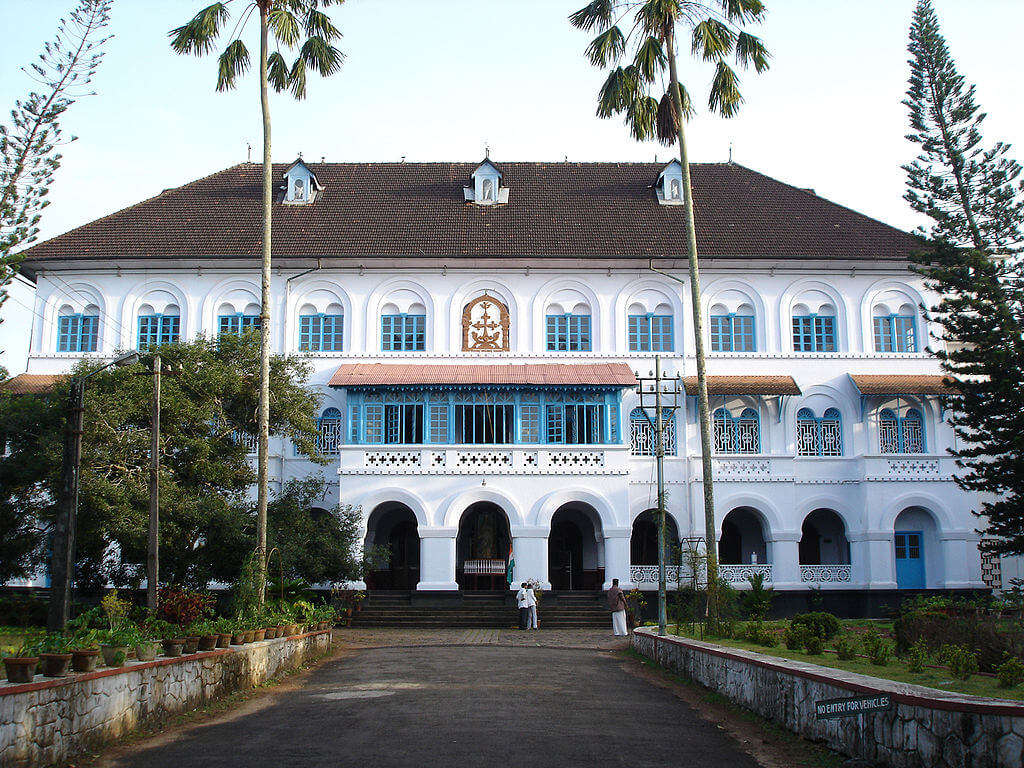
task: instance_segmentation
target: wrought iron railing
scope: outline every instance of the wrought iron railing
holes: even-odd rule
[[[800,564],[800,570],[801,582],[824,583],[841,583],[850,582],[852,577],[852,566],[848,564],[820,564],[810,565]]]

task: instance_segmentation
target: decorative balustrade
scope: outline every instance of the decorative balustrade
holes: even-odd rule
[[[719,565],[720,578],[731,584],[746,585],[753,574],[762,574],[766,583],[772,583],[772,564],[739,564],[737,565]],[[658,565],[630,565],[630,581],[641,588],[656,588],[658,583]],[[666,570],[666,580],[668,588],[677,589],[680,585],[684,586],[692,581],[692,570],[686,566],[668,566]],[[699,583],[705,583],[706,577],[703,569],[699,576]]]
[[[379,446],[341,446],[339,474],[502,474],[567,475],[606,474],[625,475],[629,473],[627,446],[603,447],[503,447],[499,448],[436,446],[418,448],[404,445],[395,447]]]
[[[752,576],[760,574],[764,577],[764,583],[770,583],[773,581],[772,574],[772,564],[719,564],[719,574],[721,579],[731,584],[747,584],[749,580]]]
[[[821,583],[846,583],[851,581],[852,575],[852,566],[848,564],[826,564],[822,565],[800,565],[800,576],[802,582]]]
[[[766,480],[772,477],[772,462],[771,458],[755,457],[737,457],[735,458],[721,458],[714,461],[713,468],[716,478],[747,480]]]

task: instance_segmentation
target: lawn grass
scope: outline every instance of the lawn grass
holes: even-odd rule
[[[934,669],[926,667],[920,674],[909,671],[903,661],[896,657],[892,658],[887,666],[878,666],[863,658],[840,660],[834,653],[827,650],[819,656],[811,656],[803,650],[791,650],[781,644],[775,647],[766,647],[743,640],[714,638],[705,638],[706,642],[760,653],[781,658],[800,661],[890,680],[924,686],[944,691],[993,698],[1024,700],[1024,687],[1000,688],[995,677],[977,674],[964,681],[956,679],[947,668]],[[881,622],[851,621],[843,620],[844,629],[850,630],[863,624],[884,631]],[[678,635],[700,640],[699,635],[692,632],[688,626],[684,626]],[[669,634],[676,634],[674,625],[668,628]]]

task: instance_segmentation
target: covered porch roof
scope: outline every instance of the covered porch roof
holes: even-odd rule
[[[881,375],[849,374],[851,381],[862,396],[881,395],[948,395],[954,392],[953,388],[948,384],[945,375],[908,375],[886,374]]]
[[[521,364],[517,365],[473,364],[432,365],[370,363],[341,364],[329,382],[329,386],[339,388],[392,386],[471,385],[538,386],[602,386],[623,388],[636,387],[637,381],[633,371],[625,363],[585,364]]]
[[[777,375],[712,375],[707,377],[709,395],[748,395],[781,396],[800,395],[801,391],[793,376]],[[687,395],[697,396],[697,377],[684,377],[682,381]]]

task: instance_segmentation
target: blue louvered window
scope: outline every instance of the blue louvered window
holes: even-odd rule
[[[343,350],[343,315],[334,315],[317,314],[299,316],[299,351],[322,352],[338,352]]]
[[[546,351],[591,351],[591,315],[562,314],[561,315],[547,315],[546,320]]]
[[[792,317],[793,347],[795,352],[835,352],[837,348],[836,343],[836,318],[833,316],[812,314]]]
[[[180,328],[180,316],[155,314],[138,317],[138,349],[144,350],[161,345],[175,343],[179,340]]]
[[[426,315],[418,315],[398,314],[396,315],[383,315],[381,319],[382,351],[425,351],[425,341]]]
[[[755,331],[755,316],[744,315],[729,314],[711,316],[710,331],[711,347],[713,352],[756,352]]]
[[[59,319],[58,336],[58,352],[96,352],[98,345],[98,338],[99,316],[75,314],[62,316]]]
[[[628,342],[630,351],[647,352],[670,352],[674,350],[673,327],[673,315],[629,315],[628,320]]]
[[[253,315],[246,315],[242,313],[222,315],[218,316],[218,335],[221,336],[228,334],[239,335],[244,332],[251,329],[255,329],[260,327],[260,320],[259,316]]]
[[[827,409],[821,417],[817,417],[810,409],[804,408],[797,413],[797,454],[801,456],[843,456],[842,421],[840,412],[834,408]]]
[[[912,454],[925,452],[925,434],[923,417],[918,409],[910,409],[903,416],[899,416],[890,409],[885,409],[880,414],[879,423],[880,452],[884,454]]]
[[[883,352],[912,353],[917,351],[915,317],[908,315],[890,315],[873,317],[873,328],[875,352]]]

